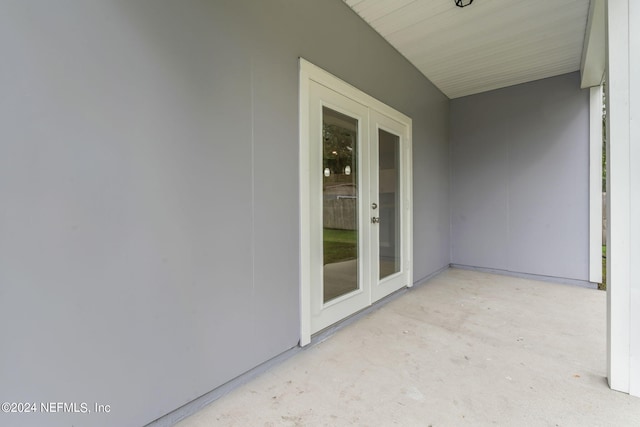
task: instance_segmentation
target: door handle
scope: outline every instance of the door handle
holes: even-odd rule
[[[371,220],[373,224],[375,224],[379,223],[379,217],[372,217],[372,219]]]

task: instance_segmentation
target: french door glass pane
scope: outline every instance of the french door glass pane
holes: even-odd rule
[[[323,163],[322,167],[323,181],[323,299],[325,303],[359,288],[358,271],[358,197],[357,162],[358,120],[323,106]]]
[[[401,267],[400,238],[400,192],[399,187],[400,183],[399,164],[400,151],[399,137],[379,128],[378,134],[379,148],[379,219],[379,275],[380,279],[399,272]]]

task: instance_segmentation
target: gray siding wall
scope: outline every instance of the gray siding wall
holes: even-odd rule
[[[4,332],[0,348],[0,402],[95,402],[112,405],[110,415],[35,414],[23,415],[0,414],[0,425],[49,425],[139,426],[155,419],[296,345],[299,337],[298,56],[302,56],[413,118],[415,191],[415,276],[416,281],[449,263],[449,193],[448,100],[340,0],[200,0],[81,1],[77,0],[4,0],[0,19],[0,320]]]
[[[580,78],[578,72],[453,100],[451,104],[451,160],[452,176],[451,211],[452,263],[561,278],[588,280],[589,219],[589,91],[579,89]]]

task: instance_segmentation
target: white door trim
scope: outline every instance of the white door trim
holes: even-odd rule
[[[412,286],[412,206],[411,202],[412,188],[411,169],[412,161],[411,138],[412,120],[408,117],[302,58],[299,59],[299,172],[300,222],[300,311],[301,319],[300,342],[301,347],[311,342],[311,271],[312,267],[311,258],[312,226],[311,222],[310,175],[312,170],[309,137],[310,128],[309,117],[310,85],[312,81],[327,87],[367,107],[406,125],[408,130],[408,140],[402,155],[406,165],[405,172],[407,178],[405,197],[403,202],[404,218],[407,230],[404,237],[403,248],[408,252],[405,262],[409,263],[409,282],[407,286]]]

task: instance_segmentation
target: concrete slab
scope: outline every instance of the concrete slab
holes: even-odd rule
[[[640,425],[640,399],[609,390],[606,378],[606,295],[602,291],[463,270],[450,269],[341,330],[327,340],[296,355],[178,424],[182,427],[233,426],[399,425],[410,426],[636,426]]]

